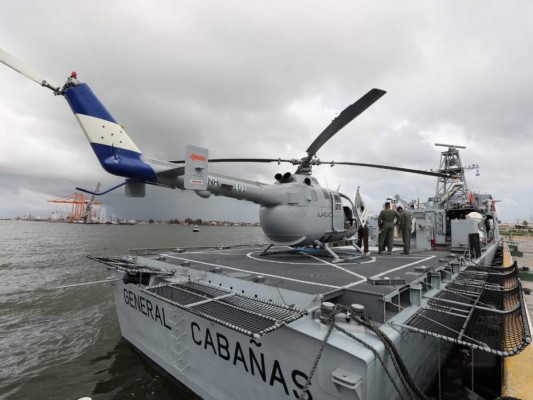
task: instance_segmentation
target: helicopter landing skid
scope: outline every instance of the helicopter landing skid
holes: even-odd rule
[[[289,246],[288,245],[286,249],[280,250],[269,250],[274,246],[276,245],[273,244],[268,244],[262,251],[259,255],[262,256],[272,255],[281,254],[298,253],[303,252],[304,248],[294,248]]]
[[[348,262],[360,259],[368,256],[368,252],[366,255],[360,247],[355,244],[355,240],[346,239],[355,249],[358,252],[354,253],[349,251],[342,250],[336,251],[338,252],[333,251],[330,247],[323,243],[319,241],[315,241],[315,245],[319,247],[333,257],[332,263]]]
[[[360,248],[359,248],[352,242],[353,247],[358,251],[356,252],[344,249],[337,252],[333,251],[329,246],[317,240],[313,246],[314,247],[289,247],[283,250],[270,250],[275,244],[268,244],[259,255],[264,256],[280,254],[297,253],[319,257],[329,257],[333,258],[332,263],[336,263],[347,262],[363,258],[364,254]]]
[[[265,250],[264,248],[263,250],[260,254],[261,256],[263,255],[267,255],[269,249],[275,245],[273,244],[268,244],[266,248],[265,246]]]

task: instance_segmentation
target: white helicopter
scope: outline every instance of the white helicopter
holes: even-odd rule
[[[193,146],[187,146],[185,161],[165,161],[146,157],[93,93],[87,84],[79,82],[74,71],[62,87],[52,85],[37,72],[6,52],[0,49],[0,61],[4,64],[66,99],[91,145],[102,167],[109,173],[126,178],[124,182],[105,191],[97,192],[76,188],[94,195],[102,195],[124,185],[127,197],[144,197],[146,184],[183,189],[193,189],[200,197],[221,196],[250,201],[260,205],[260,220],[262,229],[272,245],[303,246],[311,245],[326,248],[326,244],[353,237],[359,226],[365,223],[368,213],[358,189],[354,203],[342,193],[321,187],[317,180],[311,174],[311,168],[322,164],[360,166],[393,170],[439,177],[444,177],[440,173],[389,166],[349,162],[321,162],[315,154],[329,139],[387,92],[374,88],[339,114],[307,149],[307,155],[299,159],[275,159],[253,158],[209,159],[207,150]],[[294,173],[276,174],[274,184],[267,184],[223,175],[208,171],[208,162],[235,162],[290,163],[298,167]]]

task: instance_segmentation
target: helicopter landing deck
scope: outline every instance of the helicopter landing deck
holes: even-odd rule
[[[372,254],[368,256],[362,256],[353,249],[341,248],[339,254],[354,260],[335,264],[327,253],[318,249],[307,249],[300,251],[281,246],[275,247],[265,255],[261,246],[235,246],[237,247],[173,249],[139,249],[130,251],[144,262],[151,260],[162,269],[185,268],[201,273],[212,273],[222,276],[234,278],[251,283],[313,295],[327,295],[343,290],[383,296],[392,296],[412,284],[421,283],[424,287],[424,291],[431,289],[430,274],[443,270],[458,271],[458,261],[447,252],[424,251],[416,254],[406,255],[396,252],[391,255]]]
[[[261,256],[261,249],[247,247],[243,248],[236,247],[219,250],[215,249],[207,249],[199,251],[187,251],[183,253],[160,253],[169,263],[181,265],[185,262],[189,262],[191,268],[211,271],[215,268],[221,268],[221,273],[232,274],[238,272],[242,273],[241,279],[252,279],[258,274],[264,275],[265,279],[262,283],[268,285],[283,286],[283,280],[302,283],[312,286],[321,286],[332,289],[337,289],[366,284],[374,286],[371,280],[393,275],[395,279],[401,279],[409,283],[422,274],[415,271],[415,267],[419,266],[430,267],[437,267],[441,265],[439,261],[447,253],[437,254],[402,255],[394,253],[390,255],[373,255],[338,264],[331,263],[331,258],[318,251],[314,253],[295,251],[277,252]],[[357,253],[353,252],[353,256],[357,258]]]

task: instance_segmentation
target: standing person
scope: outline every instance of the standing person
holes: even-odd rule
[[[385,208],[380,213],[378,219],[378,226],[383,228],[382,229],[378,254],[381,254],[385,249],[385,245],[387,248],[387,254],[391,255],[393,246],[393,238],[395,223],[395,218],[398,223],[400,219],[400,215],[397,211],[390,209],[390,202],[385,202]]]
[[[363,224],[359,225],[358,230],[357,247],[361,248],[363,244],[363,247],[364,248],[363,253],[366,257],[370,254],[369,251],[369,231],[368,222],[367,220],[363,226]]]
[[[412,217],[410,213],[406,211],[401,206],[397,209],[400,215],[399,222],[399,226],[402,238],[404,244],[404,248],[403,253],[408,255],[410,252],[410,244],[412,225]]]

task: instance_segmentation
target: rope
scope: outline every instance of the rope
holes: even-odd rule
[[[373,325],[371,321],[364,314],[360,317],[352,314],[351,317],[357,322],[374,332],[383,343],[392,356],[391,358],[401,380],[404,385],[414,398],[418,399],[429,400],[430,398],[425,395],[418,387],[412,378],[395,346],[392,342],[389,337],[384,334],[380,329]]]
[[[379,352],[367,343],[351,334],[341,327],[336,324],[334,324],[337,329],[341,332],[345,334],[349,337],[362,345],[373,353],[382,366],[387,376],[393,385],[398,394],[402,400],[404,399],[401,390],[396,383],[393,378],[391,374]],[[400,374],[400,378],[405,387],[406,386],[402,379]]]
[[[444,328],[450,331],[456,333],[458,337],[462,333],[458,331],[441,323],[436,320],[430,318],[420,313],[420,309],[419,311],[416,311],[416,315]],[[476,344],[481,347],[487,347],[486,343],[477,340],[463,333],[462,336],[472,341],[472,344]],[[446,338],[450,339],[453,343],[460,344],[460,341],[457,340],[444,335],[441,335],[442,337],[446,339]]]
[[[308,390],[317,367],[333,329],[335,328],[366,348],[371,351],[383,367],[384,371],[402,400],[404,399],[402,391],[398,386],[391,374],[384,360],[376,349],[335,323],[335,315],[340,312],[347,312],[353,320],[374,332],[383,343],[385,347],[389,352],[394,366],[402,384],[411,398],[417,399],[430,400],[417,386],[411,377],[397,350],[391,340],[382,332],[364,315],[358,310],[338,304],[331,308],[328,308],[323,305],[321,309],[323,323],[329,325],[328,330],[323,340],[305,384],[297,400],[304,400],[304,396]]]
[[[323,340],[307,379],[297,400],[304,400],[304,396],[308,390],[311,383],[312,378],[315,372],[321,357],[325,349],[328,340],[333,330],[334,324],[335,313],[331,310],[323,306],[321,308],[321,313],[325,316],[327,324],[329,325],[328,330]]]

